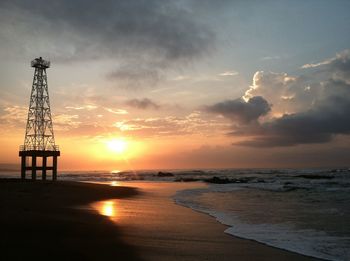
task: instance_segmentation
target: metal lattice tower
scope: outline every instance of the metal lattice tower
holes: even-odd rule
[[[31,62],[31,66],[35,68],[34,76],[30,100],[24,145],[24,150],[52,150],[54,151],[58,149],[55,145],[50,106],[48,90],[46,69],[50,67],[50,62],[43,60],[41,57],[36,59]]]
[[[57,165],[57,156],[60,156],[59,148],[55,144],[51,113],[48,90],[46,69],[50,67],[50,62],[45,60],[41,57],[35,59],[31,62],[31,66],[35,68],[30,100],[24,143],[24,145],[20,146],[20,155],[22,158],[22,178],[25,178],[25,170],[32,170],[32,179],[36,179],[36,170],[42,170],[42,178],[46,180],[46,170],[53,170],[53,179],[56,179]],[[26,167],[26,156],[32,157],[32,167]],[[53,157],[53,167],[47,167],[47,157],[51,156]],[[43,164],[41,167],[36,165],[36,157],[43,157]]]

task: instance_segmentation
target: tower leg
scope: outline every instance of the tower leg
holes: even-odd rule
[[[31,165],[32,173],[32,180],[36,180],[36,168],[37,170],[36,161],[36,156],[32,156],[32,167]]]
[[[53,164],[52,177],[53,181],[56,181],[57,179],[57,156],[53,156]]]
[[[23,181],[26,177],[25,178],[26,174],[26,156],[21,156],[21,178]]]
[[[46,180],[47,161],[47,157],[45,156],[43,156],[42,165],[42,180]]]

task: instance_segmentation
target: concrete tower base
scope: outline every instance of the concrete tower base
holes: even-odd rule
[[[21,158],[21,179],[26,179],[26,171],[29,170],[31,171],[31,176],[32,180],[36,180],[37,176],[37,171],[40,170],[42,171],[42,180],[46,180],[47,169],[48,170],[52,170],[52,179],[54,182],[57,178],[57,159],[59,155],[60,157],[60,151],[46,151],[34,150],[30,150],[28,151],[21,151],[20,150],[19,155]],[[47,166],[47,158],[49,157],[53,157],[52,164],[52,166]],[[32,159],[31,160],[31,166],[26,166],[26,161],[27,157]],[[37,158],[42,158],[42,166],[38,166],[37,163]]]

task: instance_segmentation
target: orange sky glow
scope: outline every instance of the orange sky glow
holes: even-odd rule
[[[19,164],[18,149],[23,143],[34,70],[30,65],[31,60],[41,56],[52,63],[47,70],[49,93],[56,145],[60,146],[59,170],[113,170],[215,168],[242,168],[345,167],[350,164],[350,125],[348,120],[350,112],[350,41],[348,31],[350,20],[347,1],[317,3],[317,11],[312,3],[288,1],[288,8],[279,2],[219,1],[142,1],[137,4],[126,1],[111,1],[105,4],[90,0],[83,8],[68,1],[56,2],[57,11],[40,4],[31,5],[24,1],[0,1],[0,91],[0,164]]]

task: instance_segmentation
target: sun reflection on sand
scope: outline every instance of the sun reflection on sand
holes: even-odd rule
[[[101,201],[98,207],[97,205],[97,209],[99,213],[105,216],[111,217],[115,218],[117,214],[116,205],[114,201],[103,201],[102,203]]]
[[[112,181],[110,185],[113,186],[120,186],[119,182],[117,181]]]

